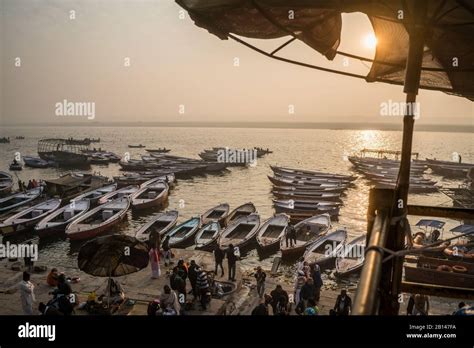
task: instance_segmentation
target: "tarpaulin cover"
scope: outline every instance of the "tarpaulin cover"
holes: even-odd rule
[[[420,22],[425,29],[425,49],[422,68],[435,68],[435,70],[421,70],[420,87],[439,89],[474,100],[474,0],[428,0],[425,18],[412,17],[414,0],[176,0],[183,8],[187,9],[196,24],[223,39],[228,39],[228,33],[250,38],[269,39],[291,35],[302,41],[331,60],[335,57],[340,41],[342,21],[341,13],[362,12],[368,16],[378,41],[374,61],[366,81],[379,81],[403,83],[409,44],[408,30],[412,27],[414,22]],[[445,71],[435,71],[440,68]]]

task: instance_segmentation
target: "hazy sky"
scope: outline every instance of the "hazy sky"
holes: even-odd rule
[[[0,0],[0,52],[1,82],[0,109],[4,123],[88,121],[85,117],[55,116],[56,103],[63,101],[95,103],[95,121],[102,122],[173,122],[177,121],[202,122],[270,121],[275,122],[400,122],[400,118],[380,116],[380,104],[389,100],[404,101],[402,87],[367,83],[365,81],[307,69],[272,60],[231,41],[223,41],[194,25],[187,14],[184,20],[179,18],[181,8],[171,0],[40,0]],[[421,108],[420,124],[474,124],[474,103],[438,92],[420,91]],[[364,44],[365,37],[372,32],[368,19],[362,14],[344,15],[341,50],[372,57],[374,51]],[[330,63],[318,53],[300,42],[283,50],[286,56],[312,63],[365,74],[368,67],[357,61],[350,61],[349,67],[344,67],[340,58]],[[278,46],[281,40],[269,41],[255,41],[262,47],[270,49]],[[294,105],[294,114],[289,114],[289,105]],[[235,57],[239,60],[240,66],[234,67]],[[16,67],[17,58],[21,58],[21,66]],[[184,105],[184,114],[180,114],[180,105]],[[128,58],[131,66],[125,67]]]

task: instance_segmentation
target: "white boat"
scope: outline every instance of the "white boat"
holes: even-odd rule
[[[141,188],[131,196],[132,208],[135,209],[144,209],[156,207],[162,207],[168,198],[169,186],[165,182],[161,181],[156,181],[142,188]]]
[[[351,241],[345,245],[343,250],[340,254],[336,259],[336,275],[343,277],[358,272],[362,269],[365,259],[365,255],[366,235],[362,235]]]
[[[278,247],[280,243],[281,238],[285,235],[286,231],[289,221],[289,216],[285,214],[278,214],[270,218],[265,221],[258,230],[256,238],[258,245],[262,251],[270,250],[274,247]]]
[[[63,234],[68,224],[79,218],[83,215],[89,210],[90,206],[90,200],[80,200],[78,201],[74,201],[67,205],[51,213],[38,222],[35,227],[35,232],[41,239],[62,232]]]
[[[213,220],[205,224],[200,228],[196,234],[195,239],[195,249],[199,250],[212,251],[217,244],[217,240],[221,232],[221,224],[217,221]]]
[[[6,197],[0,198],[0,214],[27,204],[31,202],[39,197],[43,191],[43,187],[39,187],[23,192],[19,192]]]
[[[219,222],[222,226],[224,224],[226,219],[229,214],[230,207],[228,203],[223,203],[211,208],[208,210],[201,216],[202,222],[204,225],[210,222],[215,221]]]
[[[66,229],[66,235],[71,240],[80,240],[93,238],[108,231],[119,223],[125,218],[127,210],[130,206],[130,201],[128,197],[123,197],[112,201],[108,202],[93,209],[88,212],[68,225]]]
[[[256,213],[256,208],[254,204],[250,202],[241,205],[234,209],[227,217],[225,221],[227,226],[228,225],[240,217],[245,216],[247,216],[253,213]]]
[[[280,242],[280,249],[282,253],[282,257],[298,257],[304,254],[305,249],[315,241],[319,237],[327,233],[331,227],[331,218],[329,214],[324,214],[320,215],[314,216],[300,222],[294,226],[296,233],[296,244],[291,245],[291,243],[286,244],[286,237],[283,237]]]
[[[115,191],[117,187],[116,183],[109,185],[98,188],[84,193],[72,199],[71,202],[86,199],[90,200],[89,201],[92,206],[97,204],[100,198],[111,192]]]
[[[39,221],[48,215],[55,210],[59,208],[61,201],[60,199],[51,199],[44,202],[39,203],[10,217],[3,222],[0,226],[0,231],[3,236],[9,236],[32,229],[36,224]]]
[[[231,223],[227,225],[226,229],[222,232],[218,240],[219,247],[222,249],[226,249],[231,243],[234,247],[238,247],[241,251],[249,246],[254,241],[260,225],[260,217],[257,213],[252,213],[252,214],[241,216],[237,219],[233,219]]]
[[[139,187],[135,185],[130,185],[111,192],[106,194],[99,199],[98,202],[99,205],[118,198],[127,197],[131,197],[131,195],[138,191]]]
[[[327,234],[319,238],[312,243],[306,250],[303,256],[305,261],[311,264],[317,264],[321,267],[330,267],[334,265],[338,252],[343,249],[347,238],[347,234],[346,230],[341,230],[341,229]]]
[[[178,211],[173,210],[169,211],[160,213],[155,216],[140,228],[137,232],[135,236],[138,240],[143,241],[148,241],[152,234],[158,234],[161,236],[163,236],[171,230],[176,224],[178,217]]]

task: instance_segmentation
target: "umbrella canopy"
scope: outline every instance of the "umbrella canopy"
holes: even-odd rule
[[[81,247],[78,257],[78,265],[79,269],[94,276],[105,277],[117,277],[133,273],[147,267],[149,259],[147,245],[130,236],[122,235],[111,235],[96,238],[88,242]]]
[[[472,35],[474,28],[474,8],[472,0],[430,0],[425,3],[425,16],[420,21],[419,10],[413,9],[416,1],[398,0],[236,0],[176,0],[190,15],[197,25],[205,28],[222,39],[227,39],[234,34],[250,38],[267,39],[289,36],[302,41],[331,60],[336,56],[340,41],[342,22],[342,13],[359,12],[365,13],[369,18],[378,42],[374,59],[365,59],[373,62],[370,72],[365,78],[370,82],[377,81],[402,85],[405,81],[405,68],[409,53],[410,29],[421,24],[424,28],[424,44],[420,80],[420,88],[439,90],[474,100],[474,47],[472,43]]]

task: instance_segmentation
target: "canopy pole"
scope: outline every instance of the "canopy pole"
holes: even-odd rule
[[[425,22],[427,10],[427,0],[418,0],[413,2],[412,17],[407,26],[409,37],[409,50],[406,64],[404,90],[406,94],[406,106],[404,114],[401,159],[392,214],[393,218],[386,247],[394,251],[404,250],[406,232],[410,230],[406,218],[408,208],[408,196],[410,180],[410,174],[414,125],[415,116],[419,116],[419,110],[416,106],[416,99],[420,84],[425,38]],[[401,289],[404,256],[394,258],[383,265],[381,284],[381,299],[379,313],[383,315],[398,315],[400,305],[399,296]]]

